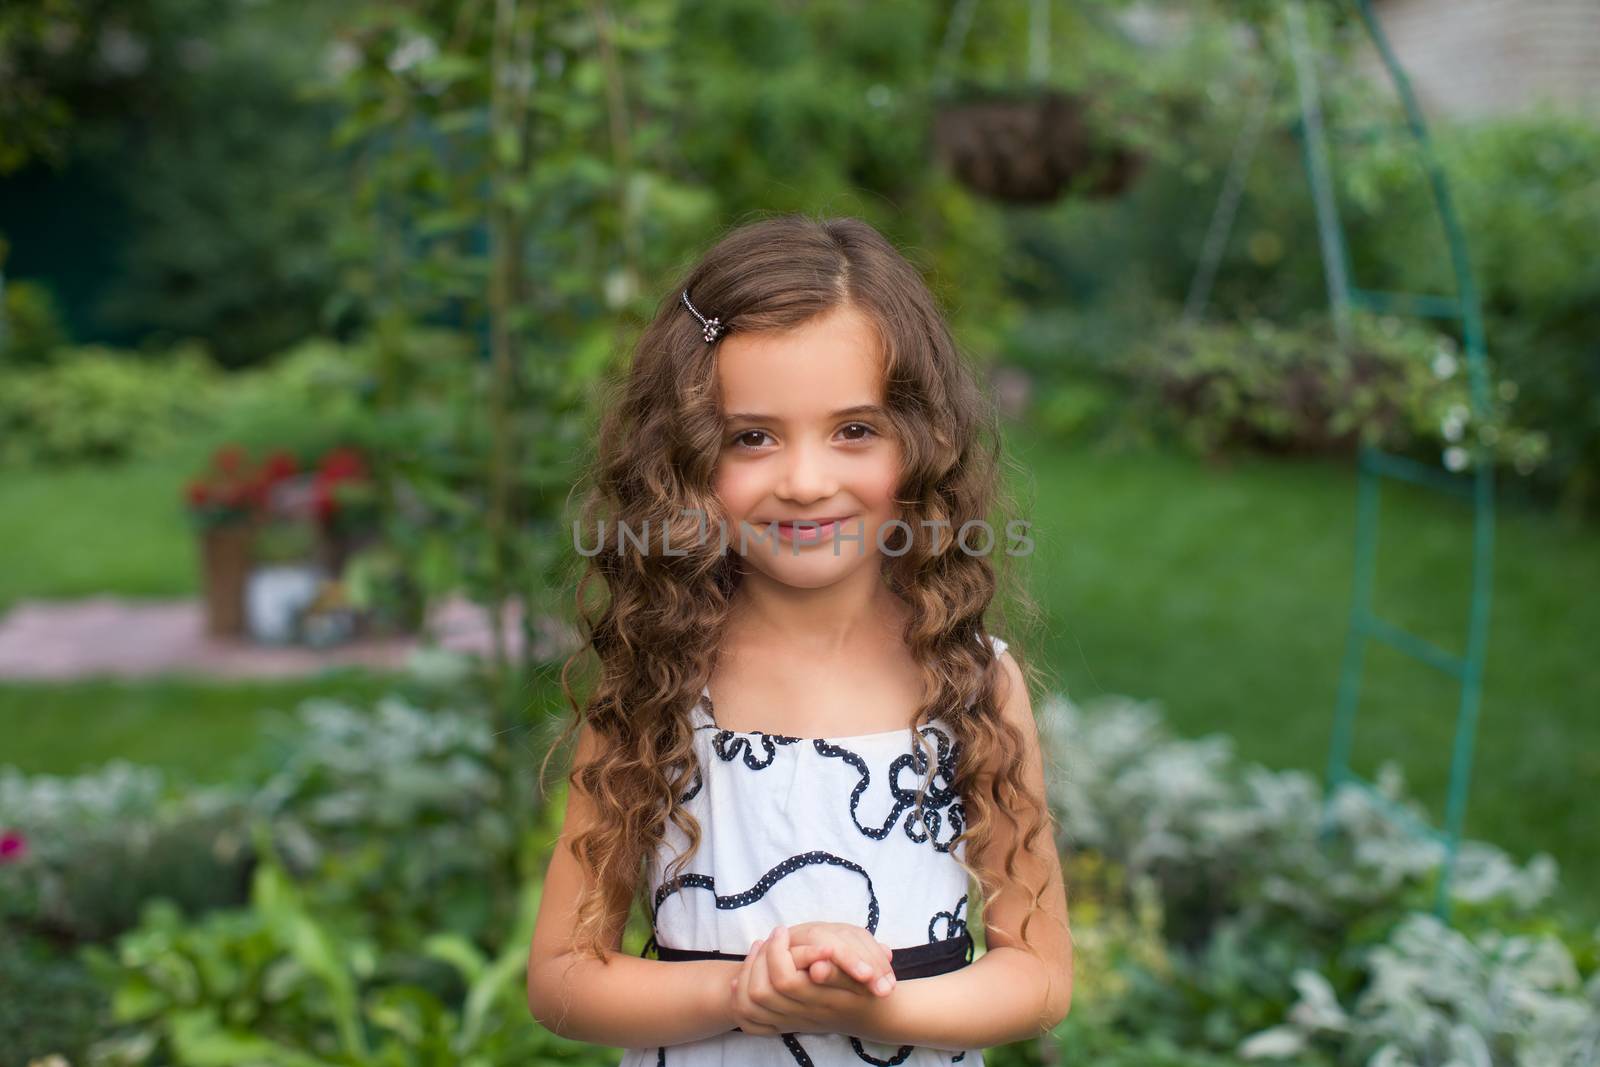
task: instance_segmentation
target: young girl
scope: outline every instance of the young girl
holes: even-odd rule
[[[568,1038],[628,1048],[622,1067],[982,1063],[982,1048],[1045,1033],[1068,1013],[1072,982],[1071,936],[1037,733],[1023,670],[983,622],[996,588],[996,555],[1019,552],[1014,529],[988,525],[998,487],[995,419],[918,272],[872,227],[858,220],[789,216],[755,222],[728,233],[663,301],[603,417],[578,546],[587,568],[577,596],[600,674],[562,741],[577,732],[563,831],[548,870],[528,966],[529,1008],[540,1023]],[[636,900],[654,928],[643,959],[617,951]],[[981,911],[987,950],[975,959],[967,920]],[[601,608],[583,604],[595,577],[610,594]]]

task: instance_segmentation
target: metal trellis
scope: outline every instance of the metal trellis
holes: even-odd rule
[[[1462,831],[1481,693],[1489,614],[1494,517],[1493,464],[1481,439],[1470,441],[1472,474],[1464,477],[1365,445],[1359,452],[1357,525],[1352,597],[1327,773],[1322,829],[1329,829],[1329,805],[1337,788],[1347,783],[1360,789],[1407,830],[1442,845],[1445,857],[1437,887],[1434,912],[1448,922],[1450,907],[1449,888]],[[1489,413],[1488,368],[1481,307],[1469,264],[1465,238],[1415,94],[1367,0],[1354,0],[1364,29],[1377,50],[1406,114],[1405,133],[1413,138],[1448,245],[1457,294],[1449,296],[1381,292],[1357,287],[1350,277],[1349,256],[1335,198],[1316,73],[1302,0],[1288,0],[1285,12],[1302,112],[1301,140],[1315,204],[1332,313],[1342,341],[1347,338],[1350,307],[1385,313],[1457,320],[1461,325],[1473,420],[1478,425]],[[1460,688],[1443,830],[1423,824],[1350,769],[1350,755],[1367,641],[1379,641],[1457,681]],[[1405,630],[1375,613],[1372,596],[1378,531],[1380,479],[1393,478],[1467,500],[1473,511],[1472,589],[1464,653],[1457,655]]]

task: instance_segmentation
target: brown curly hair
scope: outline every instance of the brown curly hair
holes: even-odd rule
[[[709,678],[740,576],[740,558],[704,532],[729,525],[713,489],[723,430],[717,375],[718,345],[706,343],[701,324],[679,301],[685,289],[702,315],[720,317],[726,331],[782,331],[848,303],[864,312],[876,329],[886,367],[885,405],[904,460],[896,499],[909,526],[884,534],[884,581],[910,608],[904,639],[934,695],[917,711],[912,727],[943,716],[960,747],[955,783],[967,822],[950,851],[978,884],[979,905],[1017,874],[1016,856],[1055,828],[1048,807],[1024,787],[1021,735],[1002,716],[997,685],[1004,670],[989,649],[985,616],[1010,570],[1001,536],[1014,536],[1010,498],[999,482],[1002,458],[997,412],[962,357],[923,277],[878,230],[862,220],[792,214],[753,221],[725,234],[663,299],[636,343],[630,367],[608,387],[594,453],[574,494],[589,482],[581,510],[581,529],[666,531],[674,552],[599,550],[581,560],[576,599],[583,644],[563,666],[560,682],[574,715],[544,760],[588,723],[596,735],[595,757],[567,776],[596,805],[596,823],[571,842],[591,884],[579,903],[574,936],[578,952],[605,960],[604,930],[650,897],[646,873],[670,821],[690,843],[665,874],[675,878],[700,845],[700,827],[681,802],[697,771],[690,714]],[[953,534],[970,521],[987,522],[996,539],[988,554],[959,549]],[[573,695],[572,671],[591,649],[599,664],[591,695],[581,707]],[[1001,819],[1028,826],[1004,858],[988,856],[986,846]],[[1039,612],[1019,585],[1007,581],[1007,596],[995,605],[1003,617],[1011,600],[1031,628]],[[1017,941],[1032,951],[1025,934],[1049,883],[1035,889]],[[930,759],[917,800],[917,814],[938,762]],[[597,605],[586,603],[598,582],[608,595]],[[1009,622],[1004,636],[1014,649],[1021,634]],[[1013,653],[1032,689],[1033,669]]]

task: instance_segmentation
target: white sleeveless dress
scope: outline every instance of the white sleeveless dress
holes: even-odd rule
[[[922,821],[915,820],[915,794],[927,768],[918,766],[910,728],[820,740],[720,728],[713,718],[708,691],[693,710],[699,771],[686,794],[686,806],[702,827],[701,846],[672,884],[664,884],[666,865],[688,847],[683,833],[671,824],[649,870],[656,942],[665,948],[742,954],[780,923],[839,922],[863,927],[895,949],[960,937],[967,929],[968,876],[951,855],[951,841],[964,830],[962,802],[951,787],[958,751],[953,734],[938,718],[920,728],[926,750],[938,765],[924,799]],[[982,1051],[885,1045],[838,1034],[751,1035],[735,1030],[693,1043],[625,1051],[619,1067],[834,1067],[878,1065],[982,1067]],[[1005,650],[1005,641],[991,638],[996,656]],[[965,841],[954,852],[964,858]]]

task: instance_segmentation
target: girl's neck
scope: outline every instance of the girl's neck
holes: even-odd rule
[[[769,648],[779,646],[797,653],[827,658],[849,647],[880,642],[886,635],[903,633],[905,606],[883,582],[881,567],[863,567],[831,586],[813,589],[784,585],[754,571],[746,571],[735,595],[728,623],[728,642],[741,644],[747,641]]]

